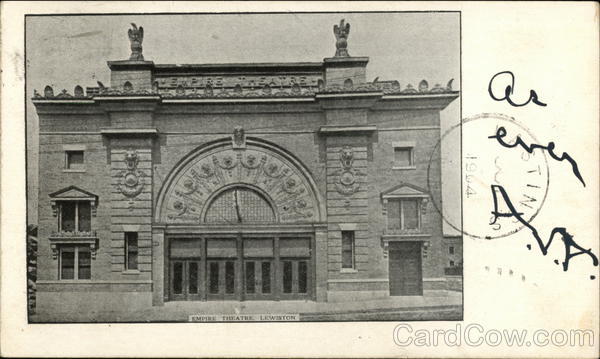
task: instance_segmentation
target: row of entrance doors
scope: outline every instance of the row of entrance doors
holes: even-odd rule
[[[286,237],[246,238],[239,236],[234,238],[208,238],[174,239],[170,240],[169,271],[169,292],[170,300],[270,300],[311,299],[313,295],[313,274],[312,237]]]
[[[169,300],[277,300],[314,299],[314,265],[312,237],[276,237],[246,238],[239,236],[227,238],[178,238],[170,240],[169,261]],[[422,295],[421,242],[391,242],[389,246],[389,288],[391,296]]]

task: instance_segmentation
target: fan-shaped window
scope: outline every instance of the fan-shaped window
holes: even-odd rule
[[[227,190],[218,195],[210,204],[205,217],[205,223],[228,223],[232,224],[249,223],[264,223],[275,222],[275,214],[273,209],[266,199],[260,194],[253,190],[243,187],[236,187]]]

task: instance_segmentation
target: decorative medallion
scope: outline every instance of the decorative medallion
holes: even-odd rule
[[[340,157],[341,169],[337,171],[336,175],[338,176],[335,186],[337,192],[343,195],[351,195],[359,191],[360,185],[357,181],[357,177],[365,174],[353,167],[354,157],[353,149],[349,146],[345,146],[340,151]]]
[[[232,145],[234,149],[244,149],[245,147],[245,134],[244,129],[240,126],[236,126],[234,129],[232,137]]]
[[[130,199],[130,205],[134,204],[132,200],[142,192],[144,185],[143,173],[137,169],[138,161],[138,153],[134,150],[128,150],[125,155],[124,160],[127,170],[121,172],[118,187],[119,191],[124,195]]]

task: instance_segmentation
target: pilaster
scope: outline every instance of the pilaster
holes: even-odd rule
[[[113,130],[103,133],[108,141],[109,161],[111,180],[111,211],[110,218],[111,240],[111,271],[116,279],[126,274],[129,278],[134,275],[141,279],[149,279],[153,269],[152,198],[153,175],[152,166],[153,161],[152,156],[153,139],[146,133],[139,134],[126,132],[122,133]],[[138,236],[138,258],[137,270],[126,270],[124,232],[136,232]]]

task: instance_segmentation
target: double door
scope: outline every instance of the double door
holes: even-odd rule
[[[170,240],[169,260],[169,300],[274,300],[311,299],[313,294],[312,286],[314,273],[311,247],[312,237],[285,237],[245,238],[241,236],[235,238],[176,238]]]
[[[177,259],[170,262],[170,296],[172,300],[183,300],[187,299],[192,300],[201,300],[203,294],[201,277],[202,278],[204,274],[201,259],[191,259],[181,260]]]

